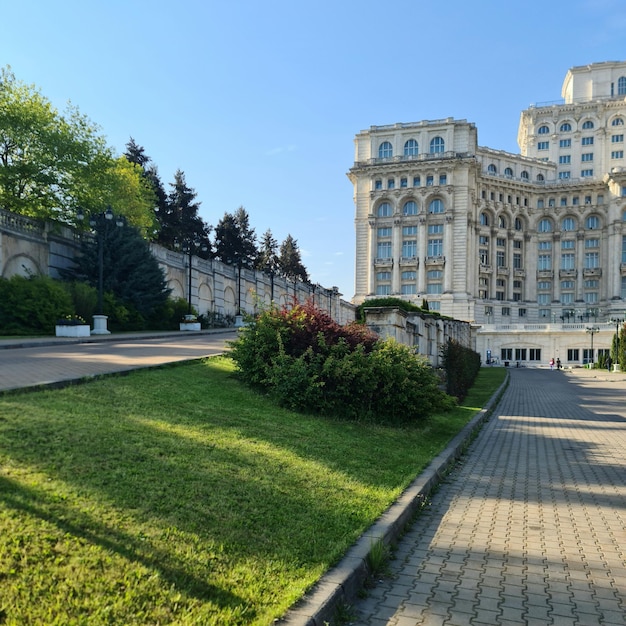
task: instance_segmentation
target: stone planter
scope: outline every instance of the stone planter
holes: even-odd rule
[[[197,331],[201,330],[201,326],[200,322],[180,322],[180,330],[183,331]]]
[[[86,324],[81,324],[79,325],[56,325],[55,329],[55,333],[57,337],[90,337],[90,326]]]

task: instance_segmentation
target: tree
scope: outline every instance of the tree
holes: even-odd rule
[[[34,86],[27,86],[17,81],[10,68],[0,69],[0,208],[39,219],[52,219],[74,223],[78,208],[97,213],[109,204],[119,214],[127,215],[129,221],[143,228],[151,221],[153,201],[139,181],[139,173],[126,170],[117,160],[94,124],[74,107],[69,107],[64,115],[59,114]]]
[[[295,280],[299,279],[305,282],[309,281],[308,273],[303,264],[301,258],[301,254],[296,240],[289,234],[280,246],[279,261],[279,270],[282,275],[288,278]]]
[[[179,244],[194,242],[197,246],[200,256],[210,259],[212,246],[209,237],[212,228],[205,223],[199,215],[200,203],[195,202],[196,194],[195,190],[189,187],[186,182],[184,172],[177,170],[174,183],[169,183],[172,188],[168,198],[168,206],[166,211],[161,217],[161,228],[158,238],[159,243],[174,249]],[[205,251],[200,252],[201,245],[205,247]]]
[[[76,265],[73,270],[64,273],[64,278],[72,280],[80,280],[97,287],[99,271],[98,250],[98,236],[103,237],[103,286],[105,292],[110,292],[124,303],[132,306],[145,320],[167,301],[170,291],[167,287],[164,272],[151,252],[149,244],[136,228],[127,225],[119,226],[107,221],[103,221],[100,232],[95,238],[89,237],[83,239],[80,254],[76,260]]]
[[[268,229],[263,235],[261,239],[256,266],[260,270],[271,274],[276,272],[278,268],[278,243],[274,237],[270,229]]]
[[[215,229],[215,241],[216,255],[223,263],[234,265],[240,268],[254,268],[258,255],[255,231],[250,227],[248,214],[243,207],[239,207],[234,214],[225,213]]]

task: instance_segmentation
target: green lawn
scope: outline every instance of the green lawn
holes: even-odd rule
[[[65,389],[0,396],[0,625],[135,624],[271,624],[334,563],[487,400],[505,376],[504,368],[481,369],[477,394],[453,415],[435,418],[418,428],[387,428],[298,415],[272,406],[269,401],[250,392],[235,379],[231,361],[221,357],[164,369],[138,371],[127,376],[110,377]]]

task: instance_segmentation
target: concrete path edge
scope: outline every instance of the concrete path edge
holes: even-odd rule
[[[429,495],[445,477],[451,467],[462,455],[483,425],[493,413],[509,383],[509,374],[506,379],[486,404],[452,440],[448,445],[411,484],[387,510],[353,545],[339,563],[330,569],[301,600],[291,607],[283,617],[275,622],[283,626],[329,626],[337,622],[337,615],[343,607],[350,606],[357,598],[369,576],[368,555],[380,540],[387,546],[394,544],[402,535],[426,501]]]

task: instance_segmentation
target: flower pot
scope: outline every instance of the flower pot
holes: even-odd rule
[[[57,337],[90,337],[90,326],[86,324],[79,324],[77,325],[56,325],[55,329],[55,333]]]

